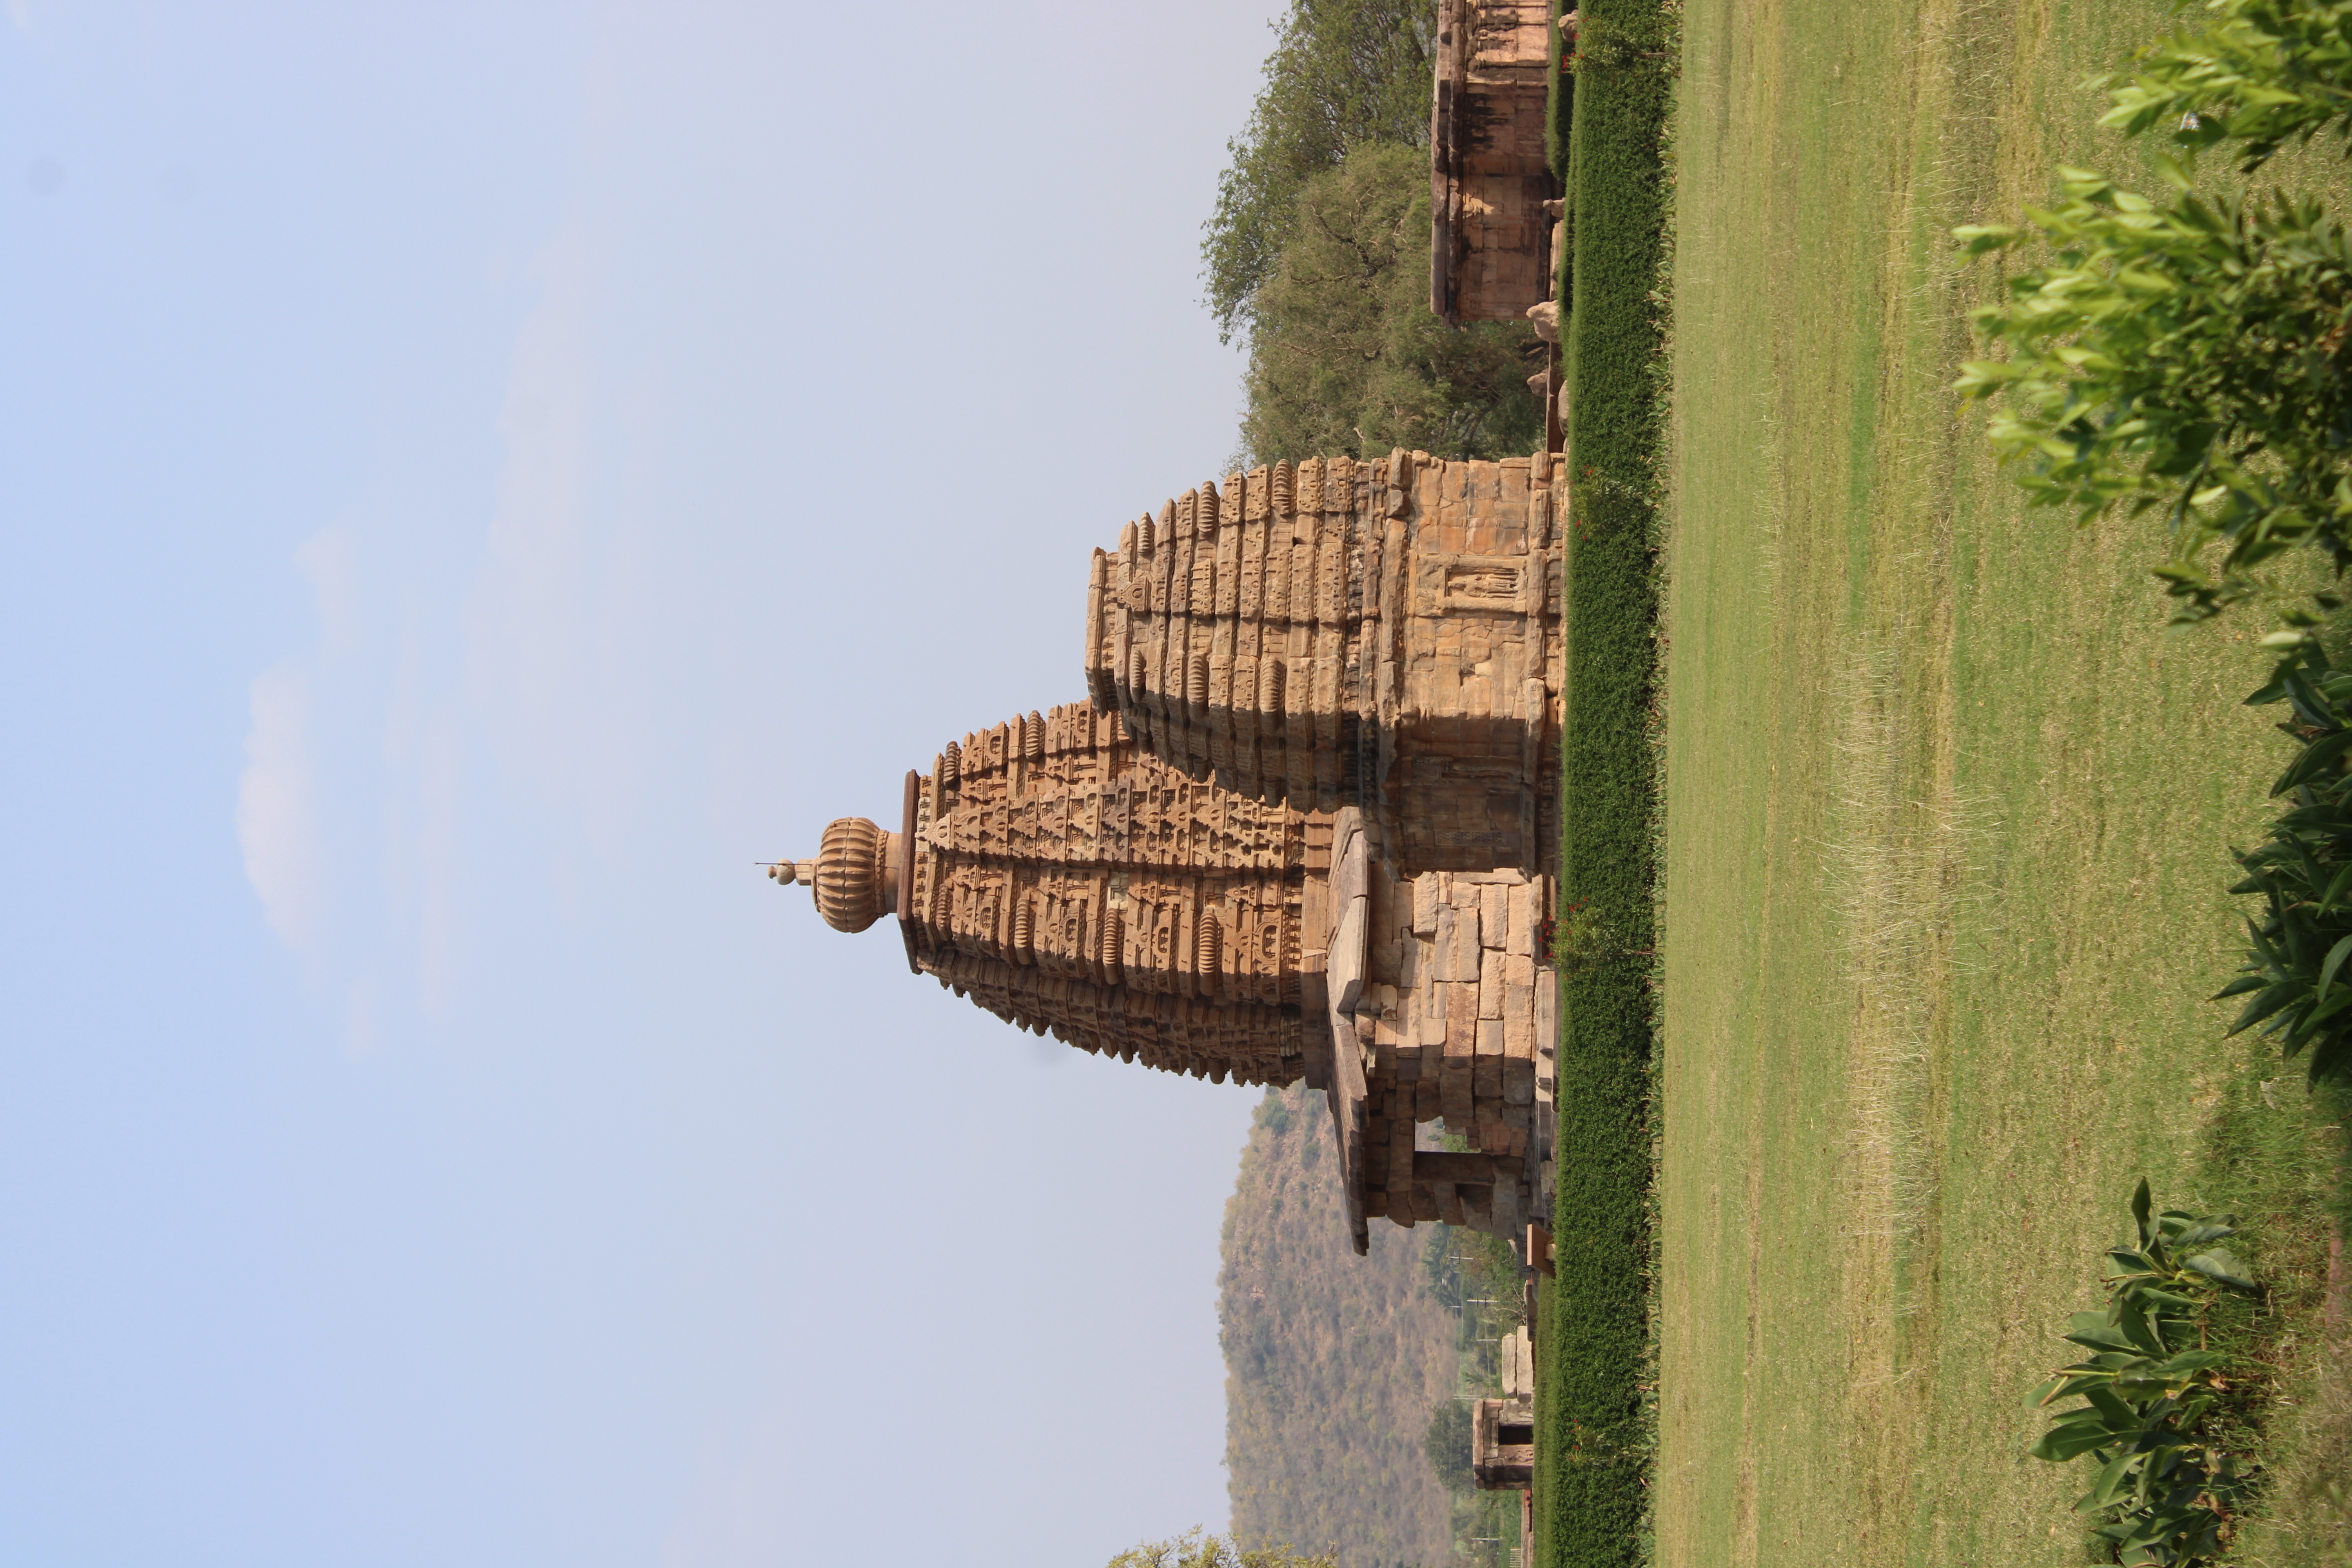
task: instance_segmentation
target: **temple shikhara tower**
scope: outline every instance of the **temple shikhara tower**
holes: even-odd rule
[[[811,886],[825,922],[851,933],[894,916],[911,967],[1018,1026],[1145,1066],[1252,1084],[1307,1083],[1327,1091],[1338,1132],[1350,1226],[1362,1251],[1370,1218],[1454,1223],[1513,1236],[1534,1214],[1549,1146],[1553,979],[1544,941],[1558,843],[1559,538],[1565,478],[1550,458],[1448,463],[1402,450],[1374,463],[1335,458],[1227,476],[1131,522],[1090,564],[1084,613],[1086,700],[1029,712],[950,742],[908,778],[896,825],[844,817],[826,828],[815,858],[773,867],[778,880]],[[1438,1119],[1471,1142],[1468,1152],[1423,1147]]]

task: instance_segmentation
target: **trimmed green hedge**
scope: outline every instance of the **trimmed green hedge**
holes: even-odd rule
[[[1561,988],[1554,1279],[1542,1292],[1535,1568],[1629,1568],[1645,1557],[1645,1482],[1652,1437],[1639,1385],[1647,1355],[1651,1138],[1645,1111],[1654,1041],[1651,989],[1656,781],[1650,713],[1656,677],[1657,532],[1654,471],[1664,411],[1654,367],[1661,344],[1654,289],[1668,205],[1660,151],[1672,84],[1669,21],[1654,0],[1584,0],[1576,85],[1571,99],[1567,198],[1575,218],[1570,252],[1574,302],[1565,342],[1571,424],[1567,437],[1575,500],[1567,573]]]

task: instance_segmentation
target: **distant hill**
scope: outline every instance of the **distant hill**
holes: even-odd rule
[[[1335,1146],[1322,1093],[1299,1087],[1269,1092],[1257,1111],[1223,1224],[1219,1286],[1221,1336],[1227,1369],[1228,1452],[1233,1531],[1246,1541],[1277,1538],[1305,1549],[1338,1545],[1344,1568],[1437,1567],[1450,1562],[1448,1500],[1423,1449],[1433,1408],[1454,1389],[1456,1319],[1423,1280],[1424,1232],[1374,1226],[1370,1258],[1354,1257],[1341,1209]]]

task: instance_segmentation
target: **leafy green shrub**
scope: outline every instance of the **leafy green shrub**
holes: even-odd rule
[[[2341,575],[2352,555],[2352,253],[2343,226],[2310,198],[2197,195],[2189,183],[2198,153],[2228,142],[2251,172],[2290,141],[2306,141],[2328,129],[2352,137],[2352,0],[2219,0],[2206,26],[2155,45],[2128,77],[2105,79],[2114,108],[2101,122],[2135,136],[2168,125],[2181,156],[2158,160],[2175,192],[2162,206],[2087,170],[2060,168],[2065,197],[2053,208],[2028,213],[2029,227],[1990,224],[1956,230],[1974,256],[2038,242],[2048,258],[2009,280],[2009,299],[1973,313],[1979,331],[2008,357],[1967,364],[1958,390],[1979,398],[2008,395],[1989,433],[2036,504],[2074,508],[2084,521],[2120,506],[2133,517],[2160,507],[2171,529],[2172,556],[2158,571],[2189,621],[2263,592],[2257,572],[2266,561],[2294,546],[2318,546]],[[2216,542],[2224,547],[2217,564],[2200,559]],[[2290,623],[2310,624],[2308,611],[2288,610]]]
[[[2008,300],[1972,312],[1980,334],[2009,348],[2007,359],[1969,363],[1956,389],[1979,399],[2005,392],[2007,406],[1990,422],[1990,439],[2036,505],[2074,508],[2083,522],[2120,506],[2131,516],[2161,508],[2172,535],[2171,559],[2157,571],[2180,603],[2179,619],[2200,619],[2260,592],[2259,568],[2294,546],[2319,546],[2340,575],[2352,563],[2352,241],[2317,201],[2196,195],[2186,189],[2163,207],[2087,170],[2062,169],[2066,199],[2030,218],[2051,258],[2011,279]],[[1960,229],[1976,255],[2021,243],[2027,235],[2006,225]],[[2216,566],[2199,559],[2216,542],[2226,547]]]
[[[1237,1538],[1206,1534],[1202,1527],[1196,1526],[1173,1539],[1142,1543],[1113,1556],[1107,1568],[1338,1568],[1339,1558],[1335,1550],[1311,1554],[1280,1543],[1265,1543],[1245,1548]]]
[[[2172,127],[2171,140],[2189,156],[2224,142],[2238,143],[2242,172],[2253,173],[2288,142],[2303,143],[2332,129],[2352,152],[2352,0],[2222,0],[2207,7],[2210,18],[2202,27],[2170,37],[2146,51],[2133,72],[2103,79],[2115,106],[2100,122],[2134,137],[2158,127]]]
[[[1255,294],[1242,441],[1244,458],[1253,464],[1341,453],[1365,458],[1402,446],[1454,459],[1525,453],[1542,443],[1543,410],[1525,382],[1544,351],[1528,323],[1481,322],[1451,329],[1429,310],[1429,161],[1426,150],[1370,143],[1351,150],[1339,166],[1307,178],[1297,195],[1298,222]]]
[[[1229,165],[1220,176],[1215,212],[1203,226],[1202,255],[1207,303],[1225,342],[1257,330],[1257,292],[1276,274],[1282,252],[1297,234],[1299,192],[1314,176],[1339,166],[1355,148],[1373,143],[1425,149],[1430,129],[1437,0],[1291,0],[1286,14],[1274,23],[1276,43],[1263,65],[1263,83],[1243,133],[1228,142]]]
[[[1473,1490],[1474,1481],[1471,1467],[1472,1417],[1468,1404],[1459,1399],[1441,1399],[1433,1409],[1423,1439],[1423,1450],[1441,1485],[1451,1493]]]
[[[2094,1535],[2112,1546],[2120,1563],[2179,1567],[2210,1563],[2248,1487],[2248,1469],[2210,1440],[2204,1427],[2224,1385],[2218,1371],[2230,1358],[2204,1347],[2206,1316],[2221,1289],[2256,1289],[2235,1258],[2214,1244],[2234,1234],[2233,1220],[2168,1211],[2152,1217],[2149,1184],[2142,1178],[2130,1200],[2138,1246],[2109,1250],[2105,1262],[2109,1300],[2105,1310],[2074,1313],[2065,1339],[2094,1353],[2062,1371],[2027,1395],[2029,1409],[2079,1396],[2083,1405],[2062,1413],[2030,1452],[2036,1458],[2060,1463],[2090,1454],[2102,1467],[2077,1509],[2098,1521]]]
[[[2241,976],[2215,997],[2250,996],[2230,1033],[2255,1027],[2278,1038],[2288,1058],[2304,1052],[2311,1081],[2352,1073],[2352,670],[2333,669],[2317,644],[2305,637],[2283,662],[2273,680],[2247,700],[2250,705],[2290,703],[2294,720],[2281,726],[2303,743],[2271,794],[2292,796],[2295,805],[2274,823],[2267,841],[2236,857],[2246,876],[2231,891],[2264,898],[2265,916],[2247,921],[2252,949]]]

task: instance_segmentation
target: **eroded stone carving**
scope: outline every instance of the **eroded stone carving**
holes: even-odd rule
[[[1228,476],[1221,515],[1212,484],[1146,518],[1122,529],[1117,551],[1096,553],[1088,593],[1086,668],[1094,703],[1120,712],[1145,748],[1177,768],[1240,794],[1326,812],[1354,804],[1373,826],[1381,853],[1402,874],[1549,865],[1556,839],[1559,544],[1554,521],[1566,497],[1558,465],[1544,455],[1494,462],[1444,462],[1403,451],[1373,464],[1336,458]]]
[[[818,909],[836,930],[862,930],[879,911],[876,868],[893,862],[887,845],[908,838],[901,924],[911,965],[1011,1022],[1087,1049],[1220,1081],[1285,1085],[1303,1076],[1309,1033],[1324,1026],[1301,1010],[1301,921],[1308,877],[1328,852],[1329,825],[1286,807],[1234,796],[1171,769],[1136,748],[1118,720],[1083,702],[1013,720],[945,748],[929,774],[909,774],[909,824],[897,836],[857,818],[829,827],[815,875]]]

